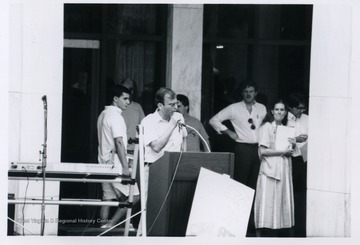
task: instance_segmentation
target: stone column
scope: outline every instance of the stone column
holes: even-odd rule
[[[353,21],[351,6],[314,5],[313,12],[313,25],[310,81],[309,136],[307,199],[307,237],[350,237],[350,211],[351,196],[350,192],[351,176],[350,144],[351,88],[351,78],[352,58],[351,54],[352,48],[352,25]],[[357,174],[351,177],[356,178]]]
[[[167,55],[167,73],[166,86],[171,88],[177,93],[183,94],[189,97],[190,103],[190,114],[200,120],[201,102],[201,87],[202,55],[202,49],[203,9],[203,5],[199,4],[173,4],[175,5],[170,5],[168,34]]]

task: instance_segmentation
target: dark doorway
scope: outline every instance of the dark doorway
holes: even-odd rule
[[[204,5],[202,87],[202,104],[201,117],[204,124],[220,110],[230,104],[241,100],[240,88],[242,83],[248,80],[255,82],[265,104],[280,96],[296,91],[309,95],[310,60],[312,16],[312,5],[249,5],[227,4]]]
[[[99,109],[99,91],[98,87],[99,81],[99,64],[100,62],[99,41],[95,40],[76,40],[78,41],[65,40],[68,47],[64,48],[63,94],[62,143],[61,162],[82,163],[97,163],[97,147],[96,124]],[[69,182],[61,182],[60,187],[60,196],[62,199],[67,198],[74,198],[78,199],[95,198],[99,198],[99,184],[91,183]],[[97,211],[97,207],[67,206],[63,205],[59,207],[59,219],[73,219],[94,217]]]

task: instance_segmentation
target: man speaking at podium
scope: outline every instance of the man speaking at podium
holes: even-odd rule
[[[100,164],[118,164],[120,168],[120,174],[125,175],[130,175],[131,171],[128,164],[126,156],[127,134],[127,130],[125,122],[121,114],[123,109],[124,111],[130,103],[130,90],[121,85],[114,85],[111,91],[111,104],[105,107],[105,108],[99,116],[97,123],[99,147],[98,148],[98,160]],[[102,183],[103,195],[103,200],[122,200],[129,196],[129,187],[120,183]],[[100,212],[100,217],[103,221],[107,221],[101,228],[109,228],[117,224],[122,217],[126,215],[126,209],[118,208],[110,220],[108,218],[110,211],[110,206],[102,206]],[[136,203],[139,199],[139,191],[136,184],[134,192],[134,198],[133,202]]]
[[[149,165],[162,157],[165,151],[186,151],[186,140],[183,139],[187,136],[187,129],[181,125],[184,125],[184,118],[180,113],[176,112],[178,103],[175,92],[167,88],[160,88],[155,95],[155,103],[157,107],[155,112],[146,116],[142,121],[141,125],[143,126],[143,138],[145,150],[145,178],[144,176],[145,184],[145,193],[147,193],[149,170]]]

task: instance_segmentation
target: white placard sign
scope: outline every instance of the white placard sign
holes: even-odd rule
[[[204,168],[201,168],[196,188],[189,219],[186,234],[186,236],[238,237],[245,237],[253,199],[254,195],[254,190],[238,182],[233,180],[227,175],[219,174]]]
[[[291,127],[283,126],[277,126],[276,133],[276,139],[275,146],[276,150],[284,150],[290,146],[289,138],[295,138],[295,128]]]

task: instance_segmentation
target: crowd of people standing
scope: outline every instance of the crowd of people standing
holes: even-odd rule
[[[228,105],[210,119],[209,123],[216,133],[225,135],[235,142],[234,180],[239,182],[255,190],[255,195],[248,226],[247,236],[287,236],[306,237],[306,158],[302,155],[306,154],[307,140],[308,116],[304,113],[306,109],[306,100],[303,95],[296,93],[289,94],[286,99],[278,99],[268,108],[256,101],[257,89],[255,83],[245,83],[242,89],[242,101]],[[128,80],[117,86],[125,87],[120,94],[112,95],[112,104],[104,110],[113,109],[118,112],[117,121],[121,122],[122,132],[115,135],[106,135],[116,143],[107,143],[107,153],[104,152],[103,140],[99,141],[99,164],[108,162],[114,150],[117,154],[125,173],[129,171],[128,164],[121,155],[126,151],[125,143],[127,138],[133,137],[136,125],[141,124],[144,129],[145,169],[145,184],[148,180],[148,172],[151,164],[161,157],[165,151],[205,151],[204,145],[211,145],[211,141],[202,123],[197,119],[189,114],[190,103],[187,95],[177,94],[169,88],[160,88],[155,95],[155,102],[156,110],[152,113],[145,116],[139,104],[130,100],[134,81]],[[279,149],[276,145],[278,135],[277,132],[282,127],[292,128],[293,136],[288,138],[288,147]],[[115,186],[111,198],[119,198],[127,195],[121,188]],[[98,132],[103,132],[103,127],[111,127],[102,125],[103,114],[99,117]],[[199,135],[183,125],[189,125],[197,130],[205,142],[199,140]],[[230,121],[233,130],[224,125],[225,121]],[[132,112],[125,113],[132,103]],[[109,188],[103,187],[105,194]],[[99,139],[104,136],[99,133]]]

